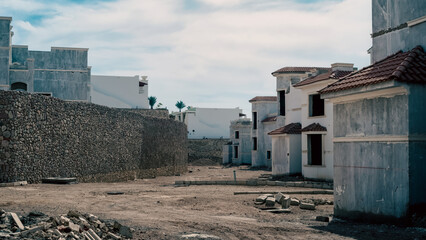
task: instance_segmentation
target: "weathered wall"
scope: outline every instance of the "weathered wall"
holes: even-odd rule
[[[418,45],[422,45],[423,48],[426,48],[426,35],[423,33],[426,32],[426,22],[411,26],[407,26],[407,22],[425,16],[426,12],[426,1],[422,0],[402,0],[394,1],[372,0],[373,36],[372,63],[373,63],[401,50],[405,51],[410,50]]]
[[[221,164],[223,160],[223,145],[230,141],[228,139],[188,139],[188,162],[198,165]]]
[[[362,218],[371,220],[383,218],[397,218],[404,217],[407,213],[409,202],[409,142],[402,139],[407,138],[409,121],[408,114],[408,95],[397,95],[392,97],[379,97],[371,99],[363,99],[352,102],[334,105],[334,178],[335,198],[334,213],[336,217],[349,218]]]
[[[128,110],[110,108],[88,103],[74,102],[67,102],[54,98],[13,91],[0,91],[0,123],[1,127],[0,136],[1,143],[0,152],[0,182],[17,181],[26,180],[30,182],[39,182],[42,178],[55,176],[68,177],[77,177],[79,181],[115,181],[180,173],[186,171],[187,161],[187,145],[186,128],[184,124],[169,119],[148,117],[133,113]]]
[[[230,129],[230,141],[232,142],[231,155],[231,163],[238,165],[243,164],[251,164],[252,156],[251,157],[252,149],[252,143],[251,136],[252,122],[248,119],[243,118],[231,122]],[[234,146],[238,146],[238,158],[235,158],[235,153]],[[237,130],[239,133],[239,139],[235,138],[235,133]]]

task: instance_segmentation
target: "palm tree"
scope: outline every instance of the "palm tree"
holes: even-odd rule
[[[179,110],[180,113],[181,111],[181,109],[185,108],[186,105],[182,102],[184,101],[178,101],[175,105]]]
[[[157,100],[158,99],[154,96],[149,96],[151,97],[148,97],[149,104],[151,108],[152,110],[153,108],[153,107],[155,104]]]

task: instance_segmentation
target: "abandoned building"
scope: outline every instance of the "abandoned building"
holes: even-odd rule
[[[253,167],[266,167],[270,168],[272,165],[272,143],[270,137],[266,134],[274,129],[277,117],[277,98],[274,96],[256,96],[248,101],[252,104],[252,131],[251,135],[252,145],[252,159],[251,163]]]
[[[65,100],[90,101],[90,84],[91,68],[88,64],[88,48],[72,48],[52,47],[50,51],[29,51],[27,45],[12,45],[12,37],[13,35],[11,23],[12,17],[0,17],[0,57],[0,89],[5,90],[16,90],[23,91],[56,97]]]
[[[383,1],[373,0],[373,41],[372,54],[373,64],[343,78],[320,91],[322,98],[328,99],[333,103],[334,121],[334,179],[335,197],[334,213],[336,217],[356,219],[397,219],[407,217],[426,206],[425,174],[426,170],[426,131],[423,120],[426,115],[426,55],[424,50],[426,46],[426,18],[425,14],[426,2],[422,0],[412,1]]]
[[[115,76],[93,75],[91,77],[91,102],[97,104],[110,107],[121,108],[130,108],[147,109],[149,108],[148,99],[148,83],[147,76]]]
[[[252,124],[251,120],[245,117],[237,120],[231,121],[230,128],[230,140],[228,144],[224,145],[223,153],[224,155],[223,164],[229,164],[231,163],[235,165],[240,165],[244,164],[247,165],[251,165],[252,157],[252,152],[251,148],[252,144],[251,140]]]

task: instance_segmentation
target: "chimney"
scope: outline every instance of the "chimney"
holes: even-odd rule
[[[355,64],[347,63],[333,63],[332,65],[331,63],[332,72],[337,71],[352,71],[350,72],[354,71],[353,65]]]

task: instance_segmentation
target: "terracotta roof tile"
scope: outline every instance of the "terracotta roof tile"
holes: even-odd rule
[[[308,126],[301,129],[301,132],[318,131],[327,131],[326,127],[323,126],[318,123],[313,123],[309,125]]]
[[[276,74],[277,73],[300,73],[309,72],[315,69],[322,71],[326,71],[330,70],[330,68],[318,67],[284,67],[282,68],[277,70],[272,73],[272,75]]]
[[[264,101],[277,101],[277,97],[275,96],[257,96],[249,100],[249,102]]]
[[[370,85],[393,80],[401,82],[406,82],[426,84],[426,54],[421,46],[418,46],[410,51],[404,52],[400,51],[376,63],[344,77],[334,83],[319,91],[321,93],[337,92],[348,89]]]
[[[277,118],[277,116],[272,116],[274,117],[268,117],[261,121],[262,122],[276,122]]]
[[[351,71],[333,71],[333,73],[330,69],[328,72],[311,77],[304,80],[294,85],[296,87],[303,86],[318,82],[330,79],[338,79],[343,77],[351,73]]]
[[[291,123],[285,126],[274,130],[268,133],[268,135],[272,135],[289,134],[300,134],[301,132],[301,124],[299,123]]]

